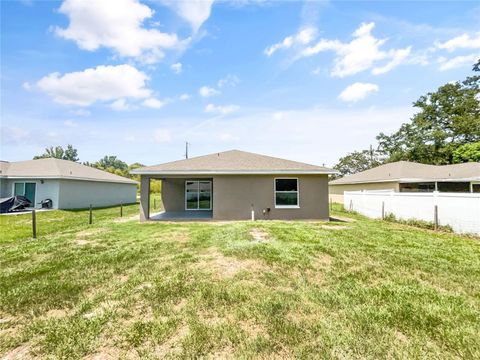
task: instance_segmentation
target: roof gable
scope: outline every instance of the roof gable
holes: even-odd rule
[[[187,159],[175,161],[157,165],[135,169],[132,173],[137,174],[206,174],[210,173],[214,174],[250,174],[273,173],[320,173],[324,174],[335,173],[335,171],[331,169],[319,166],[252,153],[236,150],[221,152]]]

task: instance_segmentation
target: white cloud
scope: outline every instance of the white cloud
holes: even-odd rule
[[[115,101],[110,105],[111,108],[116,111],[125,111],[130,109],[130,105],[126,102],[126,100],[122,98]]]
[[[179,97],[180,100],[184,101],[189,100],[191,96],[189,94],[185,93],[183,95],[182,93]]]
[[[448,52],[452,52],[458,49],[480,49],[480,32],[479,32],[472,36],[468,35],[470,34],[465,33],[459,36],[453,38],[443,43],[437,44],[437,48],[447,50]]]
[[[222,115],[226,115],[236,111],[240,108],[236,105],[220,105],[208,104],[205,108],[205,112],[210,113],[214,113]]]
[[[360,100],[364,99],[370,94],[378,91],[379,89],[378,85],[370,83],[364,83],[356,82],[343,90],[338,97],[341,100],[347,102],[356,102]]]
[[[178,62],[179,63],[172,64],[170,67],[174,73],[179,74],[182,72],[182,63]]]
[[[69,111],[70,114],[78,116],[90,116],[90,111],[83,109],[77,109]]]
[[[391,50],[388,52],[389,58],[390,56],[392,60],[386,64],[382,66],[373,68],[372,70],[372,74],[377,75],[383,74],[388,72],[405,61],[405,59],[409,56],[411,51],[411,47],[410,46],[408,47],[403,49],[399,49]]]
[[[217,95],[219,95],[221,92],[213,88],[206,86],[202,86],[199,90],[199,92],[200,96],[205,97],[209,97]]]
[[[470,54],[472,55],[458,56],[448,59],[444,57],[439,57],[438,59],[439,65],[440,63],[439,69],[440,71],[444,71],[452,69],[461,67],[468,66],[472,67],[475,62],[480,58],[480,54]]]
[[[158,128],[154,130],[153,135],[154,141],[158,143],[163,143],[170,142],[172,138],[172,136],[170,130],[162,128]]]
[[[96,1],[74,0],[65,0],[58,11],[68,16],[70,21],[67,28],[55,28],[55,32],[58,36],[75,41],[80,48],[90,51],[94,51],[102,47],[111,49],[120,56],[133,57],[147,63],[154,63],[164,56],[163,50],[181,47],[181,43],[175,34],[163,33],[156,29],[147,29],[142,25],[145,20],[150,18],[154,15],[154,11],[137,0],[108,0]]]
[[[334,51],[337,55],[335,61],[334,67],[331,73],[334,76],[343,77],[355,74],[372,68],[372,73],[376,75],[385,73],[391,70],[406,60],[411,51],[411,47],[400,49],[392,49],[388,51],[381,50],[381,47],[386,43],[387,39],[377,39],[371,33],[376,23],[371,22],[369,23],[362,23],[358,29],[353,33],[353,40],[348,43],[343,43],[337,40],[321,39],[314,45],[303,49],[300,54],[301,57],[305,57],[312,56],[325,51]],[[376,67],[379,61],[384,61],[389,61],[385,64]]]
[[[214,0],[161,0],[162,3],[170,7],[183,19],[189,23],[193,31],[197,32],[202,25],[210,16],[212,7]]]
[[[286,115],[282,112],[274,112],[276,113],[272,114],[272,118],[275,120],[280,120]]]
[[[125,64],[114,66],[99,66],[95,68],[90,68],[83,71],[68,73],[61,75],[58,73],[52,73],[39,80],[36,84],[37,88],[51,96],[56,102],[67,105],[88,106],[97,101],[107,101],[116,100],[124,98],[145,98],[150,96],[151,91],[144,86],[148,78],[146,74],[138,70],[134,67],[130,65]]]
[[[77,123],[72,120],[66,120],[63,122],[65,126],[70,127],[77,127],[78,125],[78,123]]]
[[[165,105],[166,103],[165,101],[161,101],[157,99],[153,98],[148,98],[142,102],[142,106],[143,105],[147,107],[155,109],[159,109]]]
[[[240,83],[240,79],[236,75],[228,74],[227,76],[219,80],[217,84],[219,88],[221,88],[227,86],[234,87]]]
[[[263,52],[268,56],[272,56],[276,51],[281,50],[289,49],[297,45],[306,45],[311,42],[314,38],[316,34],[316,29],[312,27],[308,27],[299,31],[297,34],[286,37],[283,41],[272,45],[266,48]]]

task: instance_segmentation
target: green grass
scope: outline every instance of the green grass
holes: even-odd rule
[[[126,216],[123,221],[115,217],[115,209],[100,210],[93,226],[86,224],[87,212],[52,212],[39,214],[39,239],[30,239],[27,215],[0,217],[2,232],[0,246],[0,358],[7,355],[73,359],[96,355],[118,358],[196,358],[201,357],[274,358],[480,358],[480,244],[478,240],[447,233],[438,233],[401,224],[372,220],[334,208],[334,215],[350,218],[353,222],[291,222],[269,221],[221,223],[141,223]],[[138,211],[135,206],[127,209],[129,215]]]

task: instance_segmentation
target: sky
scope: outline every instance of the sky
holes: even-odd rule
[[[106,155],[114,155],[128,163],[138,162],[148,165],[183,159],[185,151],[185,141],[189,141],[189,156],[196,156],[233,149],[248,151],[331,167],[346,153],[375,146],[378,132],[391,133],[415,113],[412,103],[421,96],[448,82],[461,80],[472,74],[472,66],[480,56],[480,6],[477,2],[339,1],[248,1],[97,0],[33,1],[1,1],[1,132],[0,159],[10,161],[27,160],[44,152],[44,147],[71,144],[78,149],[80,160],[94,162]]]

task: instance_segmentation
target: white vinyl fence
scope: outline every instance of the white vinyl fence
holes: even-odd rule
[[[344,192],[344,205],[345,209],[358,212],[369,217],[377,218],[381,218],[383,212],[385,215],[392,214],[397,218],[406,220],[411,219],[423,220],[430,222],[434,222],[435,218],[435,204],[437,207],[437,212],[438,224],[442,226],[450,225],[455,232],[480,234],[480,194],[474,193],[443,193],[435,192],[431,193],[395,192],[388,190],[380,191],[348,191]]]

